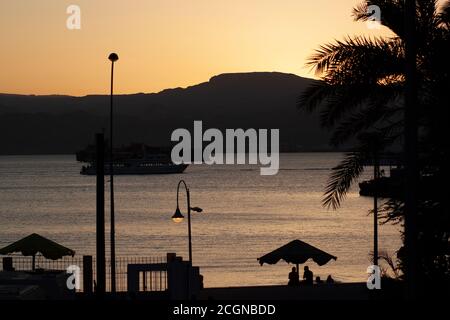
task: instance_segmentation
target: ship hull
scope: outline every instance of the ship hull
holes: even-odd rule
[[[172,164],[165,164],[163,165],[157,165],[125,167],[114,167],[113,170],[114,175],[140,175],[163,174],[178,174],[183,173],[188,166],[187,164],[178,164],[180,165]],[[81,168],[83,169],[80,172],[81,175],[96,175],[96,170],[95,166],[89,166]],[[104,174],[109,176],[110,172],[110,166],[107,164],[105,164]]]

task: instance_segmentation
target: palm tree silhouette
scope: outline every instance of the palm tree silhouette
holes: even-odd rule
[[[338,146],[357,140],[355,148],[347,154],[340,164],[334,168],[326,187],[323,202],[324,206],[337,209],[352,185],[363,171],[363,164],[373,156],[373,149],[363,137],[368,134],[377,136],[377,153],[402,142],[404,130],[403,122],[405,81],[405,41],[404,0],[378,0],[364,2],[353,10],[353,15],[356,21],[369,21],[371,14],[368,10],[369,5],[378,5],[382,10],[381,24],[392,31],[392,37],[350,37],[321,46],[310,58],[307,65],[311,67],[320,78],[301,95],[298,101],[298,107],[309,112],[320,111],[322,126],[332,130],[331,143]],[[417,2],[417,61],[419,108],[419,120],[422,128],[421,143],[427,148],[432,148],[442,141],[443,116],[450,97],[449,75],[450,65],[450,1],[446,1],[439,6],[436,0],[423,0]]]

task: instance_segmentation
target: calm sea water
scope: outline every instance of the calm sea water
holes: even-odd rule
[[[259,265],[256,258],[294,239],[306,241],[338,257],[338,259],[320,268],[312,262],[308,263],[315,274],[324,278],[329,274],[340,281],[365,281],[367,267],[370,263],[369,253],[372,248],[372,216],[367,215],[373,199],[358,196],[357,187],[349,194],[343,207],[337,211],[326,210],[321,205],[323,189],[331,169],[343,155],[336,153],[281,154],[279,175],[261,177],[258,166],[192,165],[181,175],[118,176],[115,180],[116,204],[116,248],[118,256],[163,256],[170,251],[187,258],[187,223],[175,224],[170,219],[176,207],[176,186],[180,178],[186,180],[191,190],[191,205],[204,208],[204,213],[193,213],[193,263],[200,266],[206,286],[227,286],[273,284],[285,284],[291,267],[281,260],[277,265]],[[55,156],[0,156],[0,248],[34,231],[75,250],[77,255],[95,254],[95,177],[79,175],[80,165],[71,155]],[[380,227],[380,248],[393,255],[400,245],[399,227],[385,225]],[[184,192],[181,196],[181,210],[185,210]]]

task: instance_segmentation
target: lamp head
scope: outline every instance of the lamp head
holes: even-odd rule
[[[173,222],[178,223],[182,222],[184,218],[184,217],[180,211],[178,206],[173,216],[172,217]]]
[[[114,62],[118,60],[119,58],[117,54],[115,53],[111,53],[108,58],[110,61]]]

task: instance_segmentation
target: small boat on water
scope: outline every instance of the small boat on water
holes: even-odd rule
[[[116,175],[136,175],[159,174],[175,174],[184,172],[188,165],[186,164],[175,164],[171,161],[170,154],[170,148],[152,147],[142,144],[133,144],[129,146],[125,146],[115,149],[113,153],[113,173]],[[86,175],[96,175],[95,151],[95,147],[91,145],[86,148],[76,153],[77,161],[89,164],[83,165],[79,174]],[[109,151],[105,149],[105,160],[104,169],[106,175],[110,174],[110,168]]]
[[[359,193],[361,196],[374,197],[376,193],[377,197],[386,198],[397,198],[401,196],[403,191],[402,184],[402,180],[398,178],[389,176],[391,177],[381,177],[375,180],[373,179],[359,183],[359,189],[360,189]]]
[[[380,173],[380,175],[376,180],[372,179],[359,183],[359,194],[362,196],[373,197],[376,195],[382,198],[397,198],[402,196],[403,192],[403,183],[404,171],[400,154],[390,153],[382,153],[377,160],[377,164],[382,167]],[[367,159],[364,164],[366,166],[374,166],[374,159]],[[388,175],[385,175],[385,169],[388,169]]]

